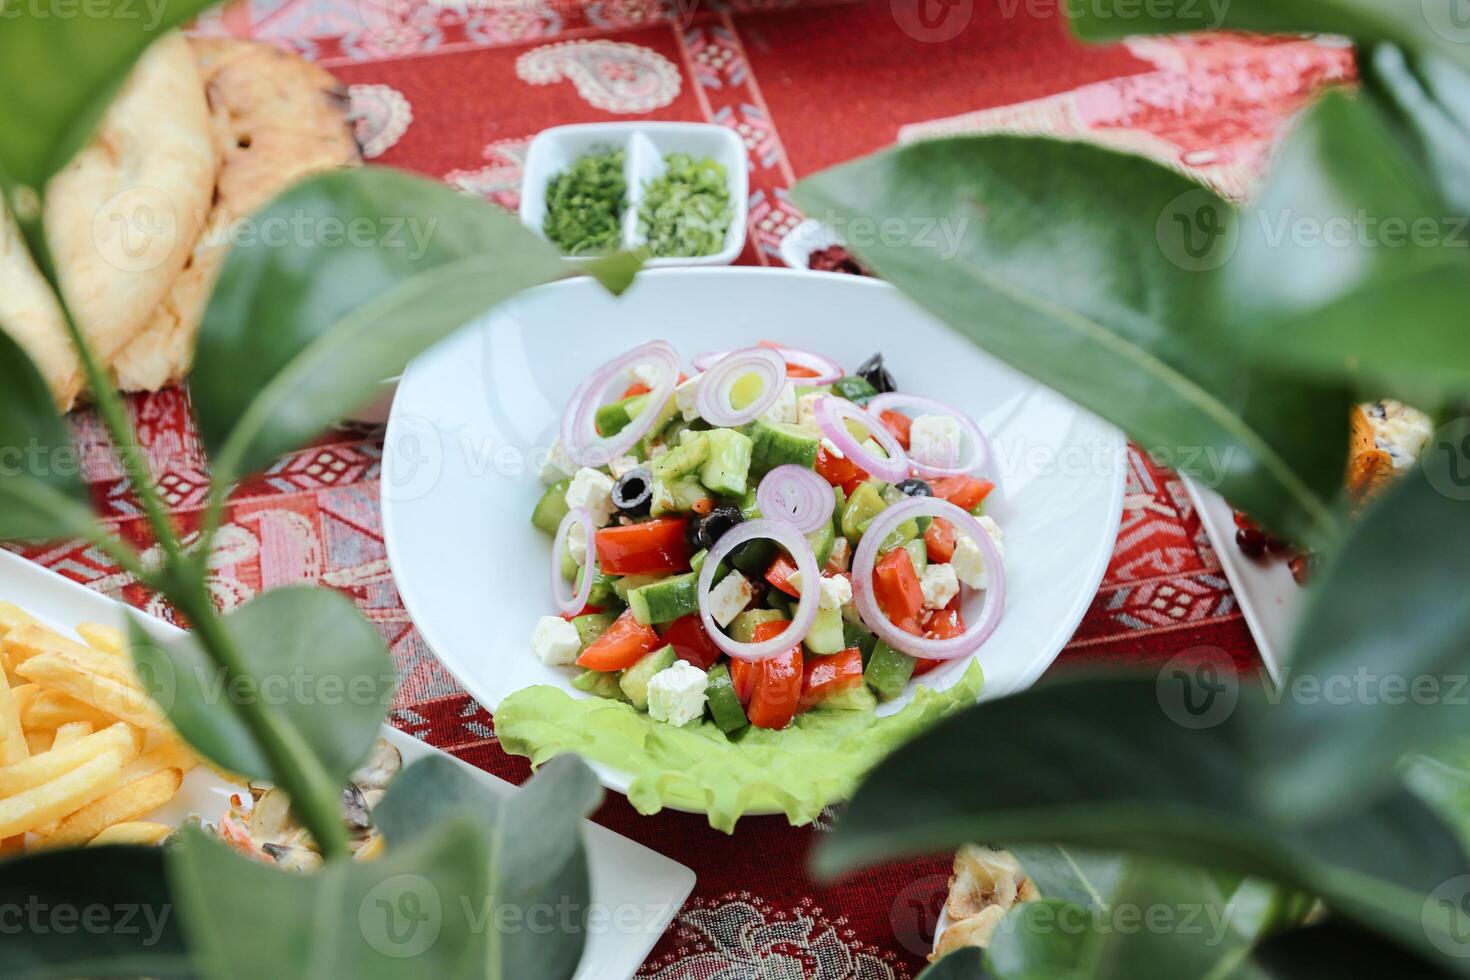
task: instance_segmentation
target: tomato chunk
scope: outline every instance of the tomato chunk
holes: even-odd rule
[[[885,409],[879,416],[881,422],[905,450],[910,449],[910,433],[912,422],[910,418],[895,411]]]
[[[646,384],[640,381],[629,384],[620,397],[625,399],[639,395],[649,393],[652,389]]]
[[[860,648],[851,647],[829,656],[824,656],[808,661],[804,668],[800,702],[803,708],[809,707],[836,692],[863,684],[863,667]]]
[[[935,610],[925,623],[924,635],[931,639],[948,639],[964,634],[966,626],[962,615],[958,609],[950,608]]]
[[[796,566],[784,554],[780,554],[773,561],[765,576],[767,582],[789,596],[799,598],[800,592],[790,583],[789,579],[797,570]]]
[[[962,475],[937,478],[929,481],[935,497],[942,498],[966,511],[971,510],[982,502],[994,488],[994,484],[988,481]]]
[[[923,606],[923,595],[919,580],[907,551],[902,548],[894,548],[877,563],[874,570],[872,587],[879,606],[892,622],[905,629],[904,621],[915,619]]]
[[[643,656],[663,645],[663,641],[651,627],[638,624],[630,609],[618,617],[608,629],[582,652],[576,661],[578,665],[589,669],[606,672],[620,670],[633,665]]]
[[[747,715],[752,726],[779,730],[789,724],[799,708],[804,671],[800,643],[776,656],[752,665],[750,693]],[[762,642],[778,635],[790,625],[788,621],[770,621],[756,626],[753,635],[754,642]]]
[[[866,473],[848,458],[834,455],[824,446],[819,449],[815,465],[816,472],[833,486],[846,486],[854,482],[861,483],[866,477]]]
[[[600,571],[612,575],[622,575],[678,572],[688,570],[691,551],[686,536],[687,518],[658,519],[636,524],[604,527],[596,532],[595,539]]]
[[[912,676],[920,676],[929,672],[943,665],[946,661],[921,658],[915,658],[915,663]]]
[[[948,563],[952,558],[956,543],[954,526],[943,518],[935,517],[923,534],[928,558],[933,563]]]
[[[747,706],[750,701],[754,688],[758,665],[731,657],[729,665],[734,691],[742,706]]]
[[[705,630],[699,613],[691,613],[675,620],[666,626],[663,633],[663,641],[672,646],[677,657],[688,662],[702,670],[707,670],[715,664],[723,653]]]

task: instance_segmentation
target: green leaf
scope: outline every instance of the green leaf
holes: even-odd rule
[[[1446,437],[1454,426],[1442,430],[1427,446],[1420,466],[1406,473],[1345,537],[1340,555],[1322,572],[1301,616],[1275,708],[1263,711],[1253,728],[1272,761],[1267,787],[1282,810],[1312,817],[1388,792],[1397,785],[1395,766],[1406,751],[1442,744],[1465,732],[1466,675],[1470,673],[1470,605],[1464,597],[1464,572],[1470,537],[1470,489],[1451,498],[1467,461],[1458,455],[1463,448]]]
[[[974,947],[967,947],[950,953],[926,968],[919,974],[916,980],[977,980],[989,976],[984,970],[982,949]]]
[[[37,852],[0,861],[0,908],[7,909],[10,920],[0,951],[0,974],[7,977],[154,976],[192,975],[193,966],[180,929],[176,903],[165,874],[163,848],[101,846]]]
[[[1424,942],[1426,931],[1442,932],[1446,924],[1432,917],[1421,920],[1425,895],[1466,864],[1464,852],[1442,823],[1407,793],[1395,794],[1364,810],[1344,809],[1312,824],[1286,823],[1258,800],[1255,774],[1266,763],[1248,752],[1252,713],[1236,709],[1210,728],[1187,728],[1165,689],[1150,679],[1122,677],[1058,682],[960,712],[896,750],[871,773],[849,805],[834,834],[817,846],[816,868],[826,875],[896,855],[947,849],[972,840],[1052,842],[1198,863],[1258,876],[1322,896],[1340,912],[1405,941]],[[1027,731],[1002,753],[975,753],[972,748],[997,731]]]
[[[205,0],[185,0],[156,5],[140,4],[132,0],[93,0],[83,11],[73,7],[71,17],[45,4],[9,3],[3,15],[4,30],[0,32],[0,91],[6,92],[6,110],[0,117],[0,186],[25,185],[38,191],[89,141],[108,104],[140,55],[156,39],[214,4]]]
[[[1470,214],[1470,75],[1451,62],[1429,55],[1410,57],[1394,45],[1379,45],[1359,57],[1359,68],[1365,93],[1389,118],[1399,137],[1422,166],[1433,175],[1440,195],[1459,215]]]
[[[483,822],[489,837],[493,921],[534,923],[539,910],[557,910],[557,929],[513,928],[494,932],[489,939],[487,976],[508,978],[533,977],[560,980],[573,976],[581,959],[587,933],[591,896],[582,822],[601,802],[601,789],[591,770],[574,756],[552,760],[514,794],[495,794],[456,761],[432,756],[410,766],[394,782],[374,814],[391,847],[437,833],[437,822],[456,810],[468,808]]]
[[[1424,0],[1410,3],[1391,0],[1216,0],[1155,0],[1146,4],[1130,0],[1067,0],[1066,12],[1076,35],[1085,40],[1097,42],[1118,40],[1133,35],[1197,32],[1224,28],[1265,33],[1328,33],[1348,35],[1362,41],[1391,41],[1415,49],[1434,49],[1470,65],[1470,30],[1461,24],[1455,0]]]
[[[1387,118],[1370,103],[1332,92],[1310,111],[1280,152],[1253,209],[1240,216],[1239,249],[1220,272],[1220,305],[1232,336],[1249,352],[1330,382],[1351,382],[1431,407],[1446,394],[1470,391],[1470,333],[1463,329],[1463,312],[1470,304],[1470,222],[1440,199],[1429,176],[1399,144]]]
[[[244,776],[282,782],[240,710],[243,703],[258,702],[300,750],[312,752],[339,786],[371,748],[390,704],[396,682],[393,664],[381,636],[345,596],[327,589],[298,586],[270,590],[223,618],[224,630],[232,639],[249,679],[238,685],[227,684],[224,673],[202,650],[193,634],[162,645],[153,641],[132,624],[134,662],[151,695],[190,744],[221,767]]]
[[[1335,980],[1384,980],[1390,978],[1421,980],[1443,980],[1458,975],[1437,964],[1416,956],[1402,946],[1391,943],[1342,919],[1330,919],[1325,922],[1305,928],[1292,930],[1267,939],[1255,951],[1256,960],[1270,976],[1279,980],[1318,980],[1323,977],[1331,977]]]
[[[833,224],[865,262],[920,304],[984,349],[1119,426],[1163,462],[1211,486],[1276,530],[1298,540],[1330,537],[1346,458],[1348,398],[1344,391],[1294,383],[1258,365],[1249,365],[1223,344],[1204,304],[1209,270],[1227,259],[1232,242],[1214,234],[1228,225],[1229,205],[1202,187],[1152,162],[1091,146],[1035,138],[992,136],[926,141],[873,155],[799,183],[793,195],[806,212]]]
[[[1461,738],[1432,752],[1415,753],[1406,758],[1402,764],[1403,778],[1409,788],[1439,814],[1444,821],[1456,830],[1462,843],[1470,849],[1470,740]]]
[[[371,399],[384,379],[398,374],[411,358],[517,291],[568,275],[573,269],[546,243],[503,210],[450,190],[439,183],[386,169],[367,168],[314,175],[288,190],[250,220],[259,233],[240,237],[222,271],[201,327],[191,389],[205,443],[229,477],[262,468],[281,453],[298,447],[347,412]]]
[[[621,251],[584,262],[582,268],[590,275],[597,279],[607,290],[615,295],[621,295],[630,287],[637,273],[651,254],[645,245],[633,251]]]
[[[79,457],[73,450],[69,435],[44,380],[21,347],[0,327],[0,447],[0,539],[68,537],[82,534],[93,525],[79,468]]]
[[[1099,908],[1108,904],[1123,869],[1122,856],[1047,843],[1014,845],[1007,848],[1021,863],[1028,877],[1044,898],[1072,903],[1087,908]]]
[[[186,829],[168,855],[167,865],[190,948],[196,952],[201,972],[213,978],[310,978],[323,977],[386,978],[408,976],[460,978],[483,977],[483,948],[495,925],[488,917],[490,854],[485,832],[472,815],[462,813],[419,839],[391,849],[376,861],[334,861],[312,874],[283,870],[250,858],[197,829]]]

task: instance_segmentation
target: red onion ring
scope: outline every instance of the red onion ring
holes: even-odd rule
[[[786,379],[786,364],[776,351],[755,347],[733,352],[721,358],[700,376],[695,394],[695,407],[701,417],[714,426],[737,426],[753,420],[767,410],[779,398]],[[760,376],[764,386],[760,395],[748,405],[738,410],[732,407],[730,395],[732,386],[750,372]]]
[[[906,454],[897,440],[878,419],[850,401],[833,396],[820,396],[813,404],[814,417],[825,435],[838,447],[842,454],[866,472],[890,482],[900,481],[908,477],[910,464]],[[844,419],[852,419],[864,426],[887,454],[886,458],[877,456],[864,448],[848,431]]]
[[[946,500],[927,497],[915,497],[884,509],[865,530],[853,559],[852,584],[857,609],[864,623],[892,647],[916,657],[933,660],[953,660],[967,655],[979,647],[993,632],[1003,611],[1005,599],[1005,577],[1001,556],[990,536],[972,515]],[[989,582],[980,616],[962,635],[945,639],[932,639],[913,635],[896,627],[878,605],[872,584],[879,546],[891,531],[906,519],[925,515],[944,518],[955,525],[957,534],[969,536],[982,551],[989,576]]]
[[[588,376],[575,390],[561,423],[561,438],[569,459],[580,466],[603,467],[614,457],[622,454],[645,435],[659,415],[659,409],[666,403],[678,381],[680,357],[667,341],[655,340],[630,350],[608,362]],[[645,410],[614,436],[604,438],[596,433],[595,416],[605,390],[615,379],[637,365],[653,361],[661,370],[661,376],[651,392]]]
[[[915,395],[893,392],[879,394],[868,401],[866,409],[875,416],[887,410],[901,410],[904,405],[920,409],[922,414],[941,415],[955,419],[968,439],[970,454],[968,459],[951,466],[939,466],[923,463],[909,455],[910,466],[921,476],[936,477],[969,474],[988,466],[991,456],[991,448],[988,440],[978,426],[968,415],[939,401]]]
[[[785,464],[772,469],[762,480],[757,489],[756,500],[763,516],[788,523],[804,534],[810,534],[829,521],[835,508],[835,493],[825,479],[811,469],[793,464]]]
[[[763,347],[777,352],[786,363],[793,364],[815,372],[815,376],[799,378],[804,384],[815,385],[829,384],[844,376],[845,372],[836,362],[824,356],[804,349],[788,347]],[[698,370],[706,370],[730,352],[710,352],[696,356],[690,363]]]
[[[752,663],[772,658],[801,642],[809,631],[817,614],[819,589],[808,588],[803,591],[789,626],[779,635],[759,643],[742,643],[728,636],[714,620],[708,610],[708,598],[716,570],[726,556],[735,548],[746,541],[763,538],[773,540],[791,554],[804,583],[818,582],[819,572],[811,545],[793,525],[777,520],[762,518],[741,523],[721,536],[704,561],[698,581],[699,615],[707,633],[720,649],[733,658]]]
[[[586,606],[597,570],[593,523],[587,509],[578,507],[570,509],[560,523],[553,541],[550,580],[553,598],[559,611],[573,615],[579,614]],[[582,583],[574,595],[567,592],[561,571],[561,556],[564,548],[569,546],[569,537],[572,527],[578,524],[582,526],[586,539],[586,561],[582,568]]]

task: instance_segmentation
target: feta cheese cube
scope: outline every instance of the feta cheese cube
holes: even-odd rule
[[[731,571],[709,592],[707,606],[711,616],[720,627],[726,627],[750,602],[754,597],[754,590],[749,581],[739,572]]]
[[[682,726],[702,715],[706,697],[707,674],[686,661],[678,660],[671,666],[653,675],[648,684],[647,690],[649,715],[656,720],[662,721],[674,726]]]
[[[569,529],[567,541],[567,550],[570,556],[577,565],[582,566],[586,564],[587,554],[587,541],[585,531],[581,523],[577,522],[572,524]]]
[[[630,375],[634,380],[646,385],[651,389],[656,389],[662,374],[660,368],[652,364],[639,364],[632,368]]]
[[[542,482],[548,485],[553,484],[573,475],[576,469],[567,454],[562,441],[558,435],[553,441],[539,467],[537,473]]]
[[[797,424],[803,428],[813,432],[820,432],[820,427],[815,417],[814,407],[817,400],[824,396],[819,391],[800,395],[797,401]]]
[[[968,535],[957,534],[954,553],[951,562],[960,581],[972,588],[981,589],[988,587],[989,576],[980,547]],[[992,517],[982,515],[976,519],[991,538],[1003,559],[1002,532]]]
[[[956,572],[951,564],[930,564],[920,578],[920,584],[924,599],[924,607],[932,609],[944,608],[959,592],[959,580]]]
[[[674,387],[674,394],[675,403],[685,421],[692,421],[698,418],[698,411],[695,405],[695,396],[703,375],[697,375]]]
[[[572,508],[581,507],[587,510],[595,527],[601,528],[608,524],[615,509],[611,497],[613,481],[608,475],[588,467],[583,467],[575,473],[565,495],[566,504]]]
[[[568,665],[574,662],[580,650],[580,639],[576,628],[568,621],[558,616],[547,615],[539,618],[531,639],[532,648],[537,657],[546,665]]]
[[[919,415],[911,424],[908,451],[910,458],[917,462],[933,466],[954,466],[960,458],[962,436],[958,421],[952,417],[944,415]]]
[[[830,455],[838,459],[842,459],[846,456],[835,443],[834,441],[829,438],[824,436],[821,441],[821,445],[826,451]],[[879,456],[887,456],[881,449],[877,452]]]
[[[837,576],[827,576],[820,579],[820,594],[819,607],[829,609],[839,609],[853,601],[853,594],[850,583],[845,577]]]
[[[608,467],[614,480],[620,479],[628,472],[639,467],[640,463],[637,458],[629,455],[615,456],[609,462]]]
[[[798,421],[797,400],[794,386],[789,382],[784,382],[777,398],[773,404],[763,413],[763,417],[769,420],[785,423],[794,424]]]

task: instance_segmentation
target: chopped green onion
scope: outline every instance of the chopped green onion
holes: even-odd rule
[[[546,237],[566,254],[581,256],[612,252],[620,243],[621,218],[625,205],[627,187],[624,175],[624,151],[607,150],[583,156],[548,182],[543,230]]]
[[[710,158],[698,159],[684,153],[671,153],[665,156],[665,173],[646,185],[640,209],[640,231],[646,238],[653,255],[690,257],[715,254],[722,249],[732,217],[725,167]]]

